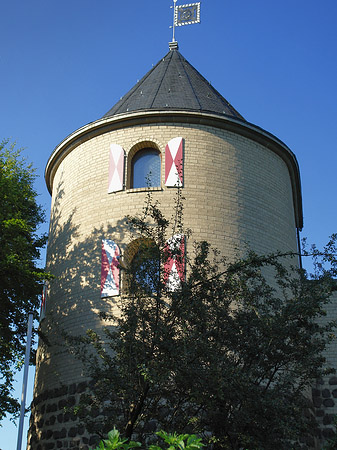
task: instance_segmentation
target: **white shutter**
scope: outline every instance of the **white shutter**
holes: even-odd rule
[[[183,186],[183,137],[177,137],[170,140],[166,146],[165,153],[165,185],[169,187],[179,187]]]
[[[120,145],[116,144],[110,144],[109,167],[108,193],[115,192],[123,190],[124,186],[123,181],[124,183],[124,166],[125,154],[124,150]]]

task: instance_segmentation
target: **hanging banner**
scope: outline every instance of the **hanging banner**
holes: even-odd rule
[[[45,281],[43,285],[41,300],[40,315],[40,324],[45,317],[46,311],[46,306],[48,293],[49,285],[48,281]]]

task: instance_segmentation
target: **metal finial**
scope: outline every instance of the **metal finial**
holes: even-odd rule
[[[173,42],[169,42],[169,48],[171,51],[174,50],[178,50],[179,46],[178,48],[178,42],[176,41],[171,41]]]
[[[172,29],[173,29],[172,41],[173,42],[169,43],[170,49],[171,51],[171,47],[170,44],[172,44],[176,43],[175,36],[176,17],[176,6],[177,0],[173,0],[174,4],[173,7],[172,6],[170,7],[173,8],[173,21]]]

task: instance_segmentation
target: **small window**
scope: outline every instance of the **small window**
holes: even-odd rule
[[[131,169],[131,188],[154,187],[160,187],[161,179],[160,181],[161,163],[160,152],[153,148],[144,148],[136,153],[132,160]]]

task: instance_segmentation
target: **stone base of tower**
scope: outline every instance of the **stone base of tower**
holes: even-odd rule
[[[318,425],[317,437],[319,444],[319,449],[323,448],[326,442],[335,436],[336,432],[336,427],[334,423],[334,420],[337,415],[337,374],[336,372],[319,379],[312,389],[312,398],[314,411]],[[337,370],[337,353],[336,338],[334,338],[324,352],[324,356],[326,359],[326,367]],[[333,320],[337,320],[337,292],[334,292],[330,303],[325,308],[327,314],[326,317],[321,319],[322,324]]]
[[[81,418],[73,412],[73,408],[79,403],[81,396],[87,392],[89,385],[86,380],[76,384],[64,385],[54,389],[45,391],[36,397],[32,403],[29,432],[28,433],[28,450],[48,450],[61,449],[88,450],[96,445],[99,440],[99,436],[89,436],[81,422]]]
[[[79,404],[81,396],[89,391],[90,387],[88,380],[44,391],[34,399],[31,406],[31,411],[27,450],[50,450],[61,449],[88,450],[95,447],[101,439],[96,435],[89,435],[81,421],[81,416],[74,413],[73,409]],[[300,441],[300,449],[305,450],[321,450],[329,438],[333,437],[335,433],[332,423],[337,407],[337,376],[331,376],[320,380],[312,390],[313,400],[313,406],[307,414],[315,414],[319,427],[314,436],[304,436]],[[99,418],[99,411],[97,411],[97,418]]]

